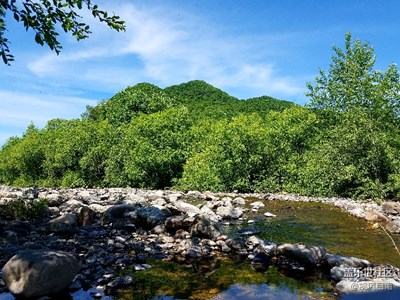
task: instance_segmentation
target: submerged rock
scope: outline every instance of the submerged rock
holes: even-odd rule
[[[256,254],[251,263],[252,268],[256,270],[257,271],[264,271],[269,268],[270,262],[270,256],[264,252],[261,252]]]

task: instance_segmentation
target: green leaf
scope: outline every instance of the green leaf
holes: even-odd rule
[[[20,20],[20,19],[19,15],[15,12],[14,13],[14,18],[18,23]]]
[[[40,34],[38,33],[36,33],[35,38],[36,43],[37,43],[43,46],[44,44],[44,42]]]

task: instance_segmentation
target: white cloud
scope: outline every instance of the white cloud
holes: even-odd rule
[[[278,76],[276,71],[264,55],[275,51],[271,43],[268,48],[264,44],[269,38],[254,40],[252,45],[249,36],[229,36],[199,16],[187,12],[183,15],[169,13],[174,9],[159,7],[135,7],[132,3],[113,8],[126,22],[127,32],[116,33],[101,24],[92,23],[94,33],[88,41],[81,42],[80,47],[67,46],[59,57],[51,53],[32,62],[27,66],[35,75],[43,79],[53,78],[61,81],[65,84],[86,86],[95,89],[114,91],[146,80],[164,86],[183,82],[194,79],[203,79],[220,88],[238,86],[259,92],[271,94],[292,95],[298,93],[303,88],[294,79]],[[274,35],[271,40],[277,39]]]
[[[42,127],[46,124],[48,120],[56,118],[78,118],[87,105],[96,105],[97,101],[89,99],[48,94],[31,94],[20,92],[4,91],[0,91],[0,145],[4,142],[6,138],[16,135],[20,135],[24,132],[28,125],[32,122],[38,127]]]

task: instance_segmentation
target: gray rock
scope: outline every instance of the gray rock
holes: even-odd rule
[[[257,201],[250,204],[250,205],[253,209],[257,209],[258,210],[260,208],[265,206],[265,204],[259,201]]]
[[[247,238],[246,243],[248,250],[252,250],[256,247],[263,243],[263,240],[253,235]]]
[[[73,254],[61,251],[42,250],[25,250],[12,257],[5,265],[2,270],[3,279],[11,293],[19,296],[28,297],[38,297],[56,293],[69,286],[75,276],[78,272],[80,267],[77,259]]]
[[[24,198],[32,200],[38,198],[39,192],[36,187],[31,187],[33,188],[28,188],[23,191],[22,196]]]
[[[209,239],[216,239],[221,233],[220,229],[217,223],[213,222],[207,218],[203,217],[197,217],[194,223],[191,227],[190,232],[192,236]]]
[[[241,236],[234,236],[226,241],[226,243],[229,247],[238,252],[243,251],[247,249],[247,245],[246,243],[247,239]]]
[[[336,282],[338,282],[342,280],[345,276],[347,269],[346,271],[346,267],[340,266],[334,266],[330,271],[331,278]]]
[[[136,226],[145,228],[146,229],[151,229],[158,225],[163,223],[165,219],[165,215],[164,214],[159,208],[152,206],[150,207],[144,207],[137,209],[136,214],[137,212],[137,216],[138,222],[137,220]]]
[[[138,209],[142,205],[126,204],[121,204],[110,207],[106,210],[103,215],[103,224],[108,224],[113,222],[113,219],[125,217],[127,213],[132,212],[133,212]]]
[[[107,287],[112,288],[124,288],[128,286],[133,283],[133,278],[130,276],[126,276],[124,277],[118,277],[109,283],[108,282]]]
[[[196,219],[192,217],[188,217],[184,215],[180,215],[182,216],[175,216],[167,218],[165,225],[166,229],[171,232],[174,232],[180,229],[189,230],[195,220]]]
[[[106,210],[113,206],[107,205],[103,205],[97,204],[93,203],[95,204],[90,204],[88,207],[97,213],[101,213],[102,215]]]
[[[150,265],[146,264],[135,264],[134,266],[134,270],[137,271],[141,271],[150,270],[152,267]]]
[[[152,233],[159,234],[161,234],[165,232],[166,230],[165,225],[163,224],[158,224],[160,225],[156,225],[152,230]]]
[[[158,198],[156,199],[151,201],[152,206],[153,205],[164,206],[168,203],[167,202],[164,198]]]
[[[259,230],[255,228],[249,227],[244,227],[246,228],[242,228],[238,230],[238,233],[243,236],[250,236],[255,235],[260,233],[260,230]]]
[[[264,252],[261,252],[256,254],[251,263],[252,268],[256,270],[257,271],[264,271],[269,267],[270,263],[270,256]]]
[[[400,234],[400,219],[394,219],[396,220],[389,221],[385,226],[388,231],[395,234]]]
[[[209,219],[214,222],[217,222],[221,220],[221,217],[216,214],[213,210],[206,205],[204,205],[201,209],[201,214]]]
[[[326,252],[325,248],[318,246],[307,246],[299,244],[284,244],[277,247],[277,254],[282,255],[286,257],[294,260],[307,266],[313,267],[317,267],[323,262]]]
[[[327,253],[324,258],[325,262],[332,268],[336,266],[338,267],[340,266],[344,266],[356,268],[361,268],[368,267],[372,265],[368,260],[352,257],[348,257],[337,255],[329,254]]]
[[[80,201],[75,199],[72,199],[68,200],[59,206],[59,209],[64,212],[75,212],[80,208],[86,205]]]
[[[398,203],[394,202],[389,202],[382,204],[382,211],[386,214],[394,215],[398,215],[400,210],[400,205]]]
[[[190,233],[187,231],[183,229],[179,229],[177,230],[176,231],[174,237],[176,239],[186,239],[190,238]]]
[[[45,199],[46,199],[49,206],[58,206],[65,202],[67,199],[63,197],[60,193],[53,193],[46,195]]]
[[[234,207],[230,207],[220,206],[219,208],[218,206],[216,213],[224,219],[236,219],[240,218],[243,214],[243,210],[239,208]]]
[[[49,230],[52,232],[60,234],[69,234],[77,232],[78,221],[78,217],[74,214],[66,214],[54,219],[53,219],[49,221]]]
[[[218,240],[216,243],[221,249],[222,252],[227,253],[231,252],[232,250],[226,243],[226,242],[222,240]]]
[[[139,204],[145,204],[147,201],[147,199],[142,196],[138,195],[134,193],[129,193],[128,195],[128,199],[125,199],[124,202],[126,204],[134,204],[132,205]]]
[[[197,259],[201,257],[202,257],[202,252],[201,247],[197,246],[192,246],[194,247],[191,247],[187,250],[186,257],[190,259]]]
[[[256,250],[260,252],[264,252],[271,256],[276,254],[277,244],[276,244],[272,242],[261,240],[259,245],[257,249]]]
[[[187,196],[201,199],[205,199],[205,195],[202,195],[204,194],[198,191],[188,191],[186,194]]]
[[[223,206],[227,207],[231,207],[233,206],[232,203],[232,198],[230,197],[223,197],[221,200],[223,204]]]
[[[244,206],[246,204],[246,200],[244,198],[240,197],[237,197],[233,199],[232,203],[236,205]]]
[[[201,214],[201,210],[196,206],[193,205],[179,200],[174,203],[175,208],[182,213],[189,215],[187,216],[193,217],[196,215]]]

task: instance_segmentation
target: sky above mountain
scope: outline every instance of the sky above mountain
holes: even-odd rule
[[[332,46],[343,47],[346,32],[351,32],[354,38],[369,42],[374,48],[377,59],[376,68],[385,70],[389,64],[400,62],[400,2],[396,0],[338,0],[334,1],[294,0],[269,1],[263,0],[203,0],[199,1],[161,0],[120,0],[106,1],[95,1],[102,8],[118,15],[126,21],[126,32],[118,33],[91,18],[87,12],[83,12],[93,31],[89,39],[78,42],[71,36],[60,34],[63,50],[58,56],[46,47],[41,47],[34,42],[34,33],[26,30],[9,16],[7,20],[7,36],[11,43],[10,47],[16,59],[11,66],[0,65],[0,146],[11,135],[21,135],[31,122],[41,128],[52,118],[77,118],[85,109],[86,105],[95,105],[98,101],[107,99],[128,86],[143,82],[149,82],[162,87],[178,84],[195,79],[203,80],[238,98],[243,99],[267,95],[301,104],[309,102],[305,95],[307,81],[313,81],[320,68],[327,71],[333,53]]]

